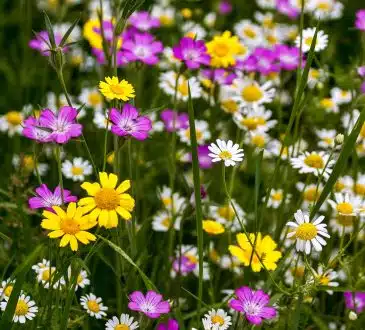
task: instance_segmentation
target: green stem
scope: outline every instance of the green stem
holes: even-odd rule
[[[59,184],[61,192],[61,199],[63,205],[64,203],[64,195],[63,180],[62,171],[61,154],[61,146],[57,145],[56,150],[56,157],[57,161],[58,171]]]

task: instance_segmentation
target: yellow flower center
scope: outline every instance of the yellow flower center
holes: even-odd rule
[[[203,137],[203,132],[198,129],[196,129],[196,137],[197,141],[200,141]],[[190,129],[186,129],[185,134],[186,138],[190,140]]]
[[[365,138],[365,122],[362,126],[362,127],[360,131],[360,136],[363,138]]]
[[[251,27],[245,27],[242,32],[243,32],[243,36],[244,35],[247,37],[252,39],[256,37],[257,34],[256,33]]]
[[[95,200],[96,206],[101,209],[112,210],[113,210],[119,206],[120,199],[117,193],[114,189],[108,188],[103,188],[98,192],[97,192],[94,198]]]
[[[232,158],[232,154],[228,151],[224,151],[220,152],[218,156],[223,160],[231,159]]]
[[[345,184],[343,182],[339,181],[338,180],[335,184],[335,191],[339,192],[343,190],[345,188]]]
[[[80,228],[78,222],[71,218],[66,218],[61,220],[60,226],[64,233],[67,234],[73,235],[80,231]]]
[[[359,195],[365,195],[365,184],[361,184],[357,183],[354,186],[354,192]]]
[[[171,219],[167,217],[163,219],[161,223],[164,227],[169,228],[171,224]]]
[[[15,313],[15,315],[19,316],[23,316],[27,314],[29,310],[29,308],[27,304],[24,300],[19,300],[17,303]]]
[[[347,227],[351,227],[353,224],[354,217],[350,216],[343,215],[339,215],[337,218],[337,222],[342,226]]]
[[[23,164],[26,170],[31,171],[34,169],[35,165],[34,160],[32,156],[24,156],[23,160]]]
[[[166,207],[170,206],[172,203],[172,199],[169,197],[164,197],[166,198],[162,198],[162,201],[165,206]]]
[[[77,284],[81,284],[83,280],[83,278],[80,273],[77,278]]]
[[[318,79],[320,75],[319,70],[313,69],[311,69],[310,72],[310,76],[315,79]]]
[[[218,209],[218,214],[223,218],[229,221],[232,221],[234,219],[235,213],[234,215],[234,210],[229,206],[224,206],[219,208]]]
[[[114,330],[130,330],[129,326],[128,326],[124,324],[120,324],[116,326],[115,326]]]
[[[325,98],[320,101],[321,108],[322,107],[326,109],[329,109],[333,107],[334,105],[334,103],[332,99],[330,98]]]
[[[324,167],[324,162],[321,156],[317,154],[313,153],[314,154],[311,154],[305,158],[304,162],[307,166],[312,167],[318,169],[320,169]]]
[[[268,35],[267,34],[266,39],[269,43],[269,44],[273,45],[277,43],[278,40],[276,36],[275,38],[275,35]]]
[[[122,86],[118,84],[114,85],[110,85],[110,90],[115,94],[120,95],[124,95],[125,93],[125,88]]]
[[[161,15],[159,18],[161,24],[165,26],[169,26],[172,25],[173,21],[174,20],[170,17],[166,15]]]
[[[23,117],[21,113],[16,111],[9,111],[5,116],[8,123],[14,126],[17,126],[21,124],[23,119]]]
[[[187,32],[185,35],[185,37],[190,37],[188,38],[195,39],[197,35],[197,33],[196,32],[190,31],[191,32]]]
[[[304,44],[308,46],[309,48],[311,46],[313,39],[313,37],[308,37],[304,40]]]
[[[263,98],[263,94],[260,88],[255,85],[252,84],[245,87],[243,89],[241,93],[243,99],[248,102],[256,102]]]
[[[217,315],[215,315],[211,317],[211,322],[214,324],[224,325],[224,320],[221,316]]]
[[[339,203],[336,207],[336,208],[338,212],[339,213],[347,215],[351,214],[353,212],[353,208],[352,204],[351,204],[347,202],[342,202],[344,203]]]
[[[328,137],[326,137],[322,139],[325,143],[329,144],[329,145],[333,143],[333,139]]]
[[[87,303],[87,305],[90,311],[95,312],[93,313],[98,313],[100,311],[100,307],[98,303],[94,300],[89,300]]]
[[[42,280],[45,281],[49,281],[51,276],[54,272],[56,270],[52,269],[51,270],[49,268],[45,269],[42,273]]]
[[[5,288],[4,293],[6,297],[10,297],[11,294],[13,290],[13,286],[11,285],[9,285]]]
[[[185,257],[188,258],[191,263],[196,264],[198,263],[198,260],[196,256],[189,254],[185,254]]]
[[[328,11],[330,10],[332,6],[331,7],[330,3],[326,2],[321,2],[317,5],[318,9],[320,9],[324,11]]]
[[[182,16],[187,19],[191,18],[192,16],[192,10],[188,8],[183,8],[181,11]]]
[[[276,192],[271,195],[273,196],[271,196],[274,201],[281,201],[283,196],[282,193],[283,192]]]
[[[82,175],[83,173],[83,169],[80,167],[74,166],[71,171],[73,175]]]
[[[89,103],[93,106],[95,106],[101,103],[102,99],[100,94],[96,92],[93,92],[88,95],[88,99]]]
[[[248,130],[255,130],[258,126],[263,125],[265,125],[266,121],[263,117],[248,117],[241,120],[241,124],[247,127]]]
[[[229,113],[234,113],[238,111],[238,107],[237,103],[233,100],[225,100],[221,102],[221,103],[223,110],[224,110]]]
[[[302,278],[304,276],[305,268],[302,266],[297,266],[296,268],[292,268],[291,271],[292,275],[296,278]]]
[[[319,280],[320,284],[326,286],[329,284],[330,280],[326,275],[324,275],[320,277]]]
[[[223,57],[227,55],[229,52],[229,47],[226,43],[222,42],[217,42],[214,46],[214,51],[215,55],[219,57]]]
[[[256,135],[254,136],[253,136],[251,140],[252,144],[253,144],[258,147],[261,148],[263,148],[265,145],[265,137],[261,135]]]
[[[318,192],[316,188],[317,187],[311,187],[313,188],[308,188],[304,193],[304,199],[311,202],[316,201],[318,199],[321,192],[318,188]]]
[[[80,55],[73,55],[71,58],[71,63],[75,66],[80,65],[83,61],[83,57]]]
[[[311,223],[304,223],[299,225],[296,231],[296,237],[303,240],[310,240],[317,236],[317,230],[316,226]]]
[[[182,83],[178,85],[178,90],[183,96],[187,96],[188,94],[188,85],[187,81],[183,81]]]

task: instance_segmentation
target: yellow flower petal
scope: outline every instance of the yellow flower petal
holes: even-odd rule
[[[59,217],[64,218],[66,217],[66,214],[64,210],[58,206],[53,206],[53,209]]]
[[[85,244],[85,245],[89,243],[89,241],[87,237],[87,235],[85,235],[86,231],[81,231],[77,233],[76,232],[75,236],[81,243]]]
[[[102,227],[107,227],[109,219],[109,217],[108,210],[103,210],[105,209],[101,210],[99,217],[99,226]]]
[[[109,184],[108,188],[114,189],[116,187],[118,180],[118,176],[116,174],[110,173],[109,176]]]
[[[129,211],[131,211],[133,210],[135,205],[135,201],[131,196],[126,194],[122,194],[121,196],[120,194],[120,201],[119,205],[123,208]]]
[[[76,203],[72,202],[68,204],[67,211],[67,217],[69,218],[73,218],[76,212]]]
[[[245,263],[247,262],[247,255],[242,249],[237,246],[233,245],[230,245],[229,248],[228,248],[231,254],[239,259],[240,262]]]
[[[59,230],[60,228],[60,220],[52,220],[45,219],[41,222],[41,226],[43,229],[54,230]]]
[[[65,234],[62,238],[60,242],[60,247],[64,247],[67,246],[70,241],[71,235],[69,234]]]
[[[59,221],[59,218],[57,214],[53,212],[46,210],[44,210],[42,214],[42,215],[50,220],[57,221]]]
[[[89,216],[89,220],[90,222],[97,221],[95,220],[99,217],[101,210],[100,208],[98,208],[94,209],[88,216]]]
[[[131,217],[131,213],[127,211],[127,210],[120,206],[116,208],[117,213],[123,218],[126,220],[130,220],[132,216]]]
[[[70,246],[72,251],[77,251],[78,249],[78,242],[75,236],[70,235]]]
[[[111,210],[109,213],[108,229],[109,228],[114,228],[118,226],[118,218],[117,214],[115,210]]]
[[[96,182],[94,183],[84,182],[81,186],[81,188],[87,191],[88,195],[93,196],[101,189],[100,184]],[[80,204],[80,201],[79,202]]]
[[[66,233],[63,232],[63,230],[56,230],[54,231],[49,233],[48,236],[48,237],[53,238],[57,238],[62,236]]]
[[[116,190],[118,194],[124,193],[126,191],[131,187],[131,183],[130,180],[124,180],[117,188]]]
[[[109,183],[108,174],[105,172],[99,172],[100,183],[101,183],[102,188],[109,188]]]

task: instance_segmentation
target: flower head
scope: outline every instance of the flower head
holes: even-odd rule
[[[216,162],[223,161],[225,166],[232,166],[236,165],[236,162],[242,162],[244,154],[243,153],[243,149],[240,149],[238,144],[233,144],[232,140],[228,140],[228,142],[218,139],[217,138],[216,143],[212,143],[208,148],[210,151],[209,156],[212,158],[212,162]]]
[[[356,14],[355,26],[358,30],[363,31],[365,31],[365,9],[360,9],[362,10],[358,10]]]
[[[133,86],[127,81],[123,79],[123,80],[119,81],[118,77],[113,76],[112,78],[108,77],[104,78],[106,82],[100,81],[99,85],[99,89],[102,94],[108,99],[111,100],[116,99],[121,100],[125,102],[129,100],[130,99],[135,97],[135,91]]]
[[[206,314],[205,314],[203,319],[202,320],[204,328],[204,330],[224,330],[229,329],[230,325],[232,325],[231,318],[223,309],[217,309],[219,310],[212,309]]]
[[[177,131],[181,129],[185,129],[189,127],[189,118],[187,113],[179,113],[173,110],[169,109],[166,109],[162,111],[160,116],[165,126],[165,129],[169,132]]]
[[[31,300],[30,296],[27,296],[23,293],[21,293],[18,299],[13,317],[13,322],[16,323],[24,323],[28,320],[32,320],[35,316],[38,311],[38,308],[33,300]],[[5,311],[8,301],[3,301],[0,306],[2,311]]]
[[[161,314],[166,314],[170,312],[170,305],[168,301],[163,301],[163,297],[159,294],[154,291],[150,290],[144,295],[141,291],[136,291],[129,295],[129,299],[130,301],[128,305],[129,309],[140,312],[144,313],[148,317],[153,319],[160,317]]]
[[[218,235],[224,233],[225,229],[223,225],[221,223],[211,220],[203,220],[203,230],[209,234],[214,235]]]
[[[130,220],[132,216],[130,212],[133,210],[135,202],[133,198],[129,194],[125,193],[130,187],[130,180],[123,181],[117,188],[118,176],[112,173],[108,174],[105,172],[100,172],[99,175],[101,184],[94,182],[95,183],[84,182],[80,187],[86,190],[90,197],[87,197],[80,199],[79,204],[85,213],[91,211],[92,211],[89,215],[90,221],[98,220],[99,226],[109,228],[115,228],[118,224],[118,214],[126,220]]]
[[[178,322],[174,319],[170,319],[165,323],[159,323],[156,330],[179,330],[179,326]]]
[[[308,28],[304,30],[303,29],[302,42],[302,49],[304,53],[306,53],[310,50],[313,40],[315,34],[316,28]],[[327,47],[328,41],[328,35],[327,35],[323,32],[325,31],[319,30],[317,34],[316,45],[315,43],[314,50],[315,52],[319,52],[323,50]],[[300,48],[300,36],[298,36],[295,41],[296,46]]]
[[[129,24],[134,27],[141,31],[147,31],[153,28],[158,28],[160,25],[160,20],[152,16],[146,11],[139,11],[134,13],[130,16],[130,17],[128,21]]]
[[[97,319],[101,319],[101,318],[106,316],[107,315],[105,311],[108,310],[108,307],[103,305],[102,300],[102,298],[98,297],[97,297],[92,293],[84,295],[80,299],[80,303],[90,316],[94,317]]]
[[[22,112],[12,110],[1,116],[0,117],[0,131],[3,132],[7,132],[10,137],[11,137],[15,134],[20,134],[22,131],[22,123],[23,125],[26,123],[23,123],[24,116]]]
[[[354,292],[346,291],[348,292],[344,292],[345,303],[347,308],[350,309],[355,310],[355,312],[360,313],[364,310],[365,310],[365,292]]]
[[[135,322],[133,317],[127,314],[123,313],[120,317],[114,316],[110,319],[109,319],[105,325],[105,330],[134,330],[138,328],[139,328],[139,324],[136,320]]]
[[[51,44],[50,43],[49,36],[47,31],[41,31],[35,35],[35,38],[29,41],[29,47],[35,50],[39,51],[42,56],[50,56],[51,52],[50,51]],[[59,33],[55,33],[55,42],[57,47],[60,43],[62,39],[62,37]]]
[[[80,157],[75,157],[72,161],[68,160],[64,161],[62,164],[62,172],[65,177],[74,181],[82,181],[86,178],[84,177],[90,175],[92,172],[92,167],[89,161],[84,159]]]
[[[189,69],[198,69],[202,65],[209,65],[210,61],[210,57],[207,53],[207,50],[204,41],[200,40],[195,40],[189,37],[185,37],[181,39],[179,44],[173,47],[173,51],[174,57],[184,62]]]

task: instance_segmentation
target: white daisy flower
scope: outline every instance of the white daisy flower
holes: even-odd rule
[[[236,35],[241,39],[245,46],[249,47],[251,49],[257,47],[263,43],[264,39],[262,28],[258,25],[251,22],[253,21],[249,20],[241,20],[234,25],[234,30]]]
[[[3,132],[7,132],[8,136],[11,137],[15,135],[16,134],[21,134],[23,129],[22,124],[23,120],[25,119],[23,113],[18,111],[9,111],[4,115],[0,116],[0,131]]]
[[[91,18],[98,18],[98,12],[99,14],[101,9],[100,6],[100,0],[90,0],[88,4],[88,9],[90,13]],[[106,20],[112,18],[113,14],[112,12],[111,3],[103,1],[103,16],[104,20]],[[73,1],[75,0],[71,0]]]
[[[203,20],[204,23],[207,27],[212,28],[214,27],[217,17],[217,14],[214,12],[210,12],[206,14]]]
[[[244,139],[244,143],[252,146],[253,147],[262,149],[266,149],[266,146],[269,142],[270,137],[266,132],[258,130],[254,131],[252,131],[245,135]]]
[[[355,125],[360,115],[360,111],[358,109],[354,109],[351,113],[346,112],[341,119],[343,127],[345,128],[345,130],[348,134],[351,132]],[[361,132],[360,135],[361,137]],[[365,136],[365,133],[364,134]]]
[[[159,19],[162,26],[168,27],[174,25],[175,23],[175,8],[170,6],[154,5],[152,8],[151,12],[151,16]]]
[[[237,100],[242,108],[248,107],[252,107],[272,102],[275,96],[275,90],[272,86],[272,82],[268,81],[261,86],[257,81],[251,79],[245,78],[238,78],[234,80],[233,88],[235,92],[234,99]]]
[[[276,8],[277,0],[256,0],[257,5],[261,8],[264,9],[274,9]]]
[[[314,280],[318,281],[320,285],[325,286],[331,287],[335,287],[339,286],[339,283],[335,281],[334,280],[338,279],[338,275],[337,272],[332,269],[325,270],[322,265],[319,265],[317,271],[314,271],[315,278],[311,280]],[[329,290],[325,291],[329,294],[333,294],[333,291]]]
[[[324,129],[318,129],[320,130],[315,130],[315,132],[317,136],[320,140],[318,143],[318,146],[325,149],[330,149],[334,147],[335,143],[335,138],[337,134],[337,131],[333,129],[332,130]]]
[[[224,141],[217,138],[216,143],[211,143],[208,147],[210,152],[208,155],[212,158],[212,162],[224,161],[225,167],[237,165],[235,164],[243,161],[244,154],[242,149],[240,148],[238,144],[233,144],[232,140]]]
[[[314,17],[319,20],[331,20],[340,18],[342,16],[343,8],[343,4],[340,2],[336,0],[309,0],[307,6],[309,12],[311,12]]]
[[[268,200],[268,207],[271,207],[277,209],[282,204],[284,196],[284,192],[283,189],[272,189]],[[286,197],[285,204],[288,204],[290,200],[291,196],[290,194],[286,194]]]
[[[63,277],[62,277],[57,280],[55,280],[56,276],[56,267],[50,266],[38,270],[40,271],[37,274],[37,281],[42,284],[44,288],[48,289],[50,286],[54,289],[61,289],[66,283]]]
[[[49,268],[50,266],[50,261],[46,259],[43,259],[40,263],[36,263],[38,264],[32,266],[32,268],[35,272],[37,275],[46,268]]]
[[[356,195],[353,178],[347,175],[346,176],[340,177],[337,180],[334,187],[334,191],[337,192],[345,192],[352,193],[350,192],[354,191]],[[360,182],[361,177],[361,173],[358,177],[357,182]],[[365,193],[365,176],[364,179],[364,191]]]
[[[270,120],[272,113],[270,110],[266,110],[263,106],[253,108],[249,109],[245,109],[245,113],[238,112],[234,113],[233,118],[234,121],[241,129],[252,132],[255,131],[265,132],[272,128],[276,125],[277,121],[275,120]]]
[[[36,315],[37,311],[38,313],[38,308],[33,300],[31,300],[30,296],[27,296],[23,293],[21,293],[18,299],[18,300],[14,314],[13,318],[13,322],[16,323],[24,323],[28,320],[32,320]],[[7,306],[8,300],[7,301],[3,301],[0,306],[2,311],[6,311],[5,310]]]
[[[163,232],[167,232],[170,228],[173,222],[174,221],[174,229],[176,230],[180,230],[181,216],[176,216],[174,220],[172,218],[171,216],[171,212],[165,211],[167,210],[162,210],[157,213],[157,214],[153,216],[152,226],[153,230]]]
[[[6,280],[1,282],[0,293],[0,301],[9,299],[13,289],[15,282],[15,280],[11,280],[10,278]]]
[[[204,144],[205,142],[211,138],[211,135],[209,130],[209,126],[207,122],[202,120],[195,120],[195,124],[196,136],[197,144],[200,145]],[[185,128],[187,129],[180,129],[178,132],[181,142],[183,142],[189,145],[190,145],[191,141],[190,140],[190,128]]]
[[[356,219],[356,217],[348,216],[344,216],[336,215],[336,216],[332,218],[329,222],[329,226],[331,227],[332,232],[336,233],[341,236],[343,235],[341,234],[349,234],[353,232]]]
[[[181,213],[186,204],[186,199],[183,197],[177,192],[172,193],[171,188],[167,187],[168,186],[163,186],[161,190],[159,188],[158,193],[158,195],[164,207],[171,212],[173,209],[173,214],[175,215]]]
[[[316,176],[322,175],[327,180],[330,174],[331,174],[333,165],[335,164],[335,160],[329,160],[330,155],[322,151],[313,151],[310,153],[306,151],[297,157],[294,157],[290,159],[291,164],[294,169],[299,169],[299,173],[303,174],[312,173]]]
[[[302,260],[297,261],[292,259],[291,262],[284,275],[284,280],[287,285],[292,286],[295,281],[299,284],[302,280],[305,272],[305,266]]]
[[[105,325],[105,330],[134,330],[138,328],[139,328],[139,323],[136,321],[134,321],[134,317],[131,316],[123,313],[120,317],[114,316],[110,319],[109,319]]]
[[[328,202],[338,215],[345,216],[355,216],[365,208],[363,207],[362,206],[362,202],[361,197],[355,196],[353,196],[348,193],[343,194],[341,193],[335,193],[335,200],[333,200],[329,199]]]
[[[339,112],[339,108],[338,104],[331,98],[327,97],[326,98],[322,98],[319,102],[319,106],[323,109],[328,113],[337,113]]]
[[[86,176],[90,175],[92,173],[93,169],[89,161],[84,159],[80,157],[75,157],[72,161],[68,160],[65,160],[62,164],[62,172],[65,177],[74,181],[84,181]]]
[[[109,131],[111,130],[112,125],[109,121],[109,125],[106,124],[108,123],[108,112],[107,110],[104,114],[102,111],[95,111],[94,114],[93,122],[97,128],[102,129],[106,129],[107,125]]]
[[[18,169],[19,168],[23,171],[36,175],[35,164],[34,157],[31,155],[24,155],[20,156],[16,154],[14,154],[12,159],[12,163],[14,167]],[[48,171],[49,165],[45,163],[41,163],[37,162],[37,170],[40,176],[44,176],[47,172]]]
[[[309,215],[299,210],[294,214],[295,222],[290,221],[286,225],[295,229],[286,236],[289,238],[295,236],[296,240],[296,250],[304,252],[310,255],[312,246],[317,251],[321,251],[323,246],[327,244],[325,240],[320,236],[331,238],[326,228],[327,224],[322,224],[325,216],[321,216],[312,222],[310,222]]]
[[[232,326],[231,317],[222,309],[217,309],[219,310],[212,309],[206,314],[205,314],[203,319],[202,319],[204,330],[225,330],[229,328],[231,324]]]
[[[359,196],[363,199],[365,198],[365,174],[363,174],[359,173],[357,177],[357,178],[355,183],[353,179],[352,182],[352,189],[355,194]],[[350,177],[344,177],[348,179],[347,180],[345,184],[349,182],[352,178]]]
[[[181,61],[178,59],[173,55],[173,51],[171,47],[166,47],[163,49],[162,56],[162,57],[158,64],[157,64],[160,69],[165,70],[170,70],[174,67],[179,68],[181,65]]]
[[[319,87],[319,88],[323,86],[323,84],[326,80],[328,77],[328,72],[323,69],[319,68],[320,69],[314,68],[310,68],[308,75],[308,79],[307,84],[310,89],[312,89],[317,86]]]
[[[333,87],[330,92],[331,96],[335,103],[339,105],[351,103],[352,97],[351,91],[347,90],[343,90],[337,87]]]
[[[183,32],[183,33],[186,37],[195,38],[198,40],[201,40],[205,38],[207,34],[205,29],[199,24],[195,22],[192,21],[188,21],[183,24],[181,28]]]
[[[88,279],[88,275],[86,271],[85,270],[81,270],[77,277],[75,289],[76,292],[79,287],[83,289],[87,286],[90,285],[90,280]],[[70,282],[72,275],[72,269],[69,265],[67,273]]]
[[[257,22],[259,22],[264,29],[268,29],[268,30],[272,29],[277,25],[274,20],[275,20],[275,17],[273,13],[271,12],[267,12],[263,13],[258,11],[254,13],[254,17]]]
[[[96,88],[83,88],[79,97],[80,102],[91,108],[92,108],[96,111],[102,111],[103,107],[103,98],[98,89]]]
[[[224,225],[228,229],[234,232],[241,230],[240,219],[243,224],[247,223],[246,222],[246,214],[236,201],[232,199],[231,202],[234,206],[237,212],[239,218],[237,218],[232,205],[209,205],[209,213],[211,218]]]
[[[63,23],[61,24],[57,24],[53,25],[53,30],[55,35],[59,35],[64,36],[71,26],[71,23]],[[67,43],[71,42],[75,42],[80,40],[82,36],[81,29],[77,24],[73,29],[71,33],[66,41]],[[81,0],[78,1],[81,2]]]
[[[108,307],[104,306],[102,302],[102,298],[98,297],[97,297],[92,293],[84,295],[80,299],[80,303],[90,316],[94,317],[97,319],[101,319],[101,318],[106,316],[107,315],[105,311],[108,310]]]
[[[302,51],[305,53],[309,52],[315,33],[316,28],[307,28],[302,31]],[[328,41],[328,35],[323,32],[325,31],[319,30],[317,34],[316,44],[314,48],[314,52],[319,52],[323,50],[327,47]],[[298,36],[295,41],[296,46],[300,48],[300,36]]]

